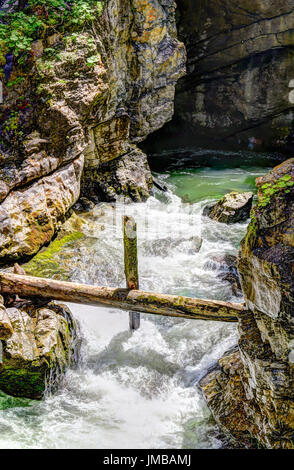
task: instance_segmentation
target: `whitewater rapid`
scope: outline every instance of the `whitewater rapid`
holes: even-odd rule
[[[83,337],[81,366],[67,372],[63,385],[57,393],[39,402],[13,399],[0,395],[0,448],[217,448],[222,446],[221,436],[197,386],[199,380],[207,370],[223,353],[237,343],[237,328],[234,324],[178,319],[142,314],[140,329],[132,334],[128,331],[128,313],[112,309],[69,304],[74,316],[79,320]],[[168,173],[156,176],[170,189],[165,193],[158,193],[143,204],[100,204],[89,214],[80,215],[84,219],[83,231],[86,237],[66,247],[56,258],[67,271],[71,280],[101,285],[124,286],[123,253],[121,220],[123,214],[133,215],[137,221],[140,289],[197,297],[241,302],[242,298],[233,296],[230,283],[219,278],[219,272],[212,260],[225,254],[236,255],[240,242],[246,231],[246,223],[230,226],[216,223],[202,216],[203,207],[217,197],[196,197],[190,190],[199,181],[205,181],[206,186],[212,185],[222,194],[225,189],[251,188],[254,177],[264,173],[265,169],[251,168],[219,171],[204,169],[202,175],[183,172],[172,177]],[[187,177],[187,195],[179,197],[180,186]],[[200,237],[202,241],[200,252],[196,248]],[[219,178],[220,189],[216,187]]]

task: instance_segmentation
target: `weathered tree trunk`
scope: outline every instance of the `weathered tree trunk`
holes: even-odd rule
[[[17,294],[22,297],[28,297],[35,296],[70,302],[93,305],[108,306],[121,309],[169,316],[196,319],[230,322],[236,322],[238,315],[245,311],[244,304],[198,299],[180,296],[161,294],[120,288],[100,287],[28,276],[24,276],[10,273],[0,273],[0,293],[4,293]]]
[[[126,285],[127,289],[134,289],[139,290],[138,260],[137,253],[137,229],[135,221],[133,217],[123,216],[123,225],[124,247],[124,260],[126,281]],[[130,330],[137,330],[140,326],[140,313],[136,312],[129,312],[129,324]]]

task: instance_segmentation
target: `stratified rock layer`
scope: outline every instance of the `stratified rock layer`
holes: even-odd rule
[[[208,1],[186,0],[178,0],[179,17],[178,24],[179,37],[186,45],[188,58],[187,63],[187,75],[178,84],[175,106],[175,119],[172,126],[168,128],[171,139],[173,132],[186,134],[186,141],[190,140],[200,146],[224,146],[228,148],[256,148],[273,147],[282,148],[286,137],[292,131],[293,113],[293,105],[289,102],[290,82],[294,76],[294,6],[292,0],[277,0],[273,2],[266,0],[212,0]]]
[[[14,66],[8,83],[4,83],[4,101],[0,108],[0,218],[0,258],[19,257],[32,254],[51,239],[65,213],[76,201],[80,193],[80,182],[83,195],[101,199],[114,200],[118,193],[136,201],[145,200],[149,195],[152,184],[152,179],[145,154],[136,147],[136,143],[145,139],[148,134],[159,128],[173,116],[175,84],[185,71],[185,47],[176,39],[175,2],[163,0],[105,0],[102,14],[78,32],[69,31],[62,35],[51,30],[41,39],[33,42],[30,64]]]
[[[80,180],[83,167],[83,156],[82,156],[67,165],[60,168],[53,173],[40,179],[23,189],[11,192],[0,206],[0,251],[2,260],[7,261],[11,259],[16,259],[21,256],[27,256],[36,253],[42,245],[49,242],[60,225],[64,220],[65,215],[78,198],[80,193]]]
[[[294,329],[293,325],[294,309],[294,159],[290,159],[274,169],[267,176],[257,179],[258,190],[258,202],[252,211],[251,222],[241,248],[238,267],[248,311],[239,317],[239,329],[240,337],[238,351],[219,361],[220,366],[203,379],[200,385],[217,420],[226,431],[235,438],[241,447],[248,445],[248,439],[254,440],[256,444],[268,448],[294,448]],[[231,363],[231,367],[224,367],[225,362]]]

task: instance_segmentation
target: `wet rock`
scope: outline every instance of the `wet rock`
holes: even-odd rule
[[[160,182],[153,176],[153,182],[154,186],[162,192],[167,192],[168,189],[167,186]]]
[[[85,170],[83,185],[87,185],[87,191],[97,196],[99,201],[114,201],[120,196],[133,201],[138,202],[144,201],[149,197],[153,182],[151,172],[149,168],[146,155],[140,149],[134,148],[122,157],[102,165],[96,170]]]
[[[217,277],[225,281],[230,283],[232,290],[233,295],[238,296],[242,296],[241,286],[237,266],[237,257],[233,255],[227,254],[216,254],[211,256],[209,260],[205,264],[205,269],[208,269],[220,271]]]
[[[252,205],[253,199],[253,193],[251,192],[240,193],[236,192],[232,192],[227,194],[219,201],[214,205],[210,207],[205,208],[203,214],[207,216],[216,221],[229,224],[246,221],[249,217]]]
[[[227,434],[230,444],[237,444],[239,448],[242,441],[242,448],[248,448],[257,447],[257,443],[252,437],[252,432],[254,427],[254,423],[249,427],[245,411],[247,402],[245,392],[241,380],[241,373],[243,366],[238,349],[234,348],[226,353],[207,373],[199,382],[199,386],[203,393],[208,405],[221,429]]]
[[[91,211],[95,207],[95,203],[92,201],[84,197],[80,197],[78,201],[74,204],[73,209],[74,210],[78,212],[87,212]]]
[[[61,382],[64,372],[68,366],[78,362],[79,341],[78,325],[66,306],[49,302],[46,306],[40,307],[28,301],[19,306],[10,307],[5,310],[13,329],[13,334],[3,342],[3,360],[0,364],[0,390],[12,396],[39,399],[44,395],[45,391],[49,392],[54,391]]]
[[[239,319],[239,353],[237,377],[239,385],[235,388],[236,374],[228,370],[221,372],[221,384],[214,398],[209,395],[210,378],[204,386],[204,392],[216,418],[222,425],[239,443],[240,447],[244,447],[243,430],[238,438],[233,428],[240,422],[246,431],[259,446],[270,448],[294,448],[294,367],[294,331],[293,322],[294,300],[294,241],[293,237],[294,217],[294,159],[292,158],[275,168],[265,176],[257,179],[258,191],[258,202],[253,209],[246,236],[242,242],[238,263],[238,268],[248,312],[243,312]],[[211,388],[217,378],[211,376]]]
[[[142,243],[142,247],[144,252],[147,256],[160,256],[162,257],[171,256],[174,249],[188,253],[192,255],[199,252],[201,248],[203,240],[197,236],[193,236],[188,238],[180,238],[176,239],[172,237],[168,237],[160,239],[148,240]]]

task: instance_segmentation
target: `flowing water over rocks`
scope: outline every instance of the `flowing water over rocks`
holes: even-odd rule
[[[143,314],[140,329],[131,335],[128,330],[128,316],[126,312],[105,308],[70,305],[72,311],[80,323],[84,339],[83,344],[82,361],[78,369],[68,371],[63,386],[57,394],[45,398],[42,402],[14,399],[0,394],[0,448],[220,448],[224,443],[197,386],[198,381],[221,355],[237,342],[237,329],[235,325],[210,322],[166,318]],[[268,169],[250,166],[241,168],[205,168],[156,174],[158,180],[169,188],[166,193],[158,192],[144,204],[103,203],[87,213],[79,213],[74,222],[83,234],[50,255],[50,263],[41,263],[38,275],[68,279],[97,285],[124,286],[122,233],[121,220],[123,214],[134,215],[138,228],[140,289],[222,300],[243,301],[234,295],[231,284],[222,277],[215,261],[224,255],[236,255],[242,238],[246,230],[246,222],[228,226],[202,216],[203,207],[232,190],[243,191],[254,190],[254,177],[265,174]]]

